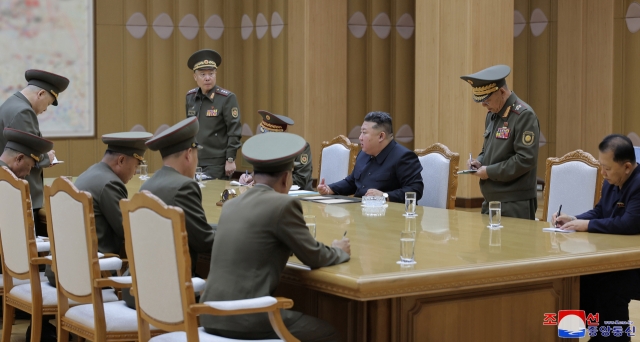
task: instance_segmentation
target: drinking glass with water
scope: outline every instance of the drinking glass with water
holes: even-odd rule
[[[202,167],[196,167],[196,179],[198,183],[198,185],[202,188],[206,187],[203,183],[202,181],[203,173]]]
[[[400,260],[398,263],[402,265],[408,265],[415,264],[414,256],[415,242],[415,231],[402,231],[400,238]]]
[[[304,215],[304,218],[306,225],[308,228],[311,234],[315,239],[316,237],[316,219],[315,215]]]
[[[405,214],[403,214],[403,216],[410,217],[414,217],[419,216],[415,213],[416,205],[416,193],[414,192],[406,192],[405,195]]]
[[[497,201],[493,201],[489,202],[489,228],[501,228],[501,202]]]
[[[148,172],[148,167],[146,164],[142,164],[140,165],[139,166],[140,170],[140,174],[139,179],[144,180],[145,180],[149,179]]]

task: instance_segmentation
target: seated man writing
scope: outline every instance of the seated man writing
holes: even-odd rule
[[[318,186],[318,193],[325,195],[350,195],[355,194],[356,197],[369,196],[383,196],[387,194],[390,201],[404,203],[404,196],[406,192],[416,192],[416,200],[421,199],[424,187],[423,180],[421,175],[422,167],[416,154],[393,140],[393,133],[392,120],[388,113],[380,112],[371,112],[365,116],[359,139],[362,151],[358,154],[353,172],[343,180],[327,186],[323,178]]]
[[[211,256],[210,273],[200,302],[247,299],[273,295],[288,260],[292,253],[302,262],[312,268],[317,268],[342,263],[350,260],[350,244],[348,239],[334,240],[331,248],[315,240],[304,222],[301,200],[287,195],[292,183],[292,173],[295,158],[302,152],[306,144],[304,138],[288,133],[263,134],[252,137],[243,145],[242,153],[246,161],[253,165],[255,185],[240,196],[225,203],[222,210]],[[278,339],[266,313],[230,316],[200,316],[200,322],[207,332],[228,338],[241,339]],[[339,337],[333,327],[325,321],[290,310],[281,310],[282,318],[289,332],[301,341],[338,341]]]
[[[603,185],[601,198],[594,209],[574,217],[561,213],[557,218],[555,213],[553,218],[558,228],[583,232],[627,235],[640,234],[640,174],[640,170],[637,166],[633,145],[628,137],[616,134],[612,134],[604,138],[599,147],[599,160],[605,180]],[[584,310],[586,314],[594,314],[599,313],[600,322],[609,321],[629,321],[628,305],[631,299],[640,298],[640,269],[629,270],[581,276],[580,281],[580,309]],[[617,338],[611,334],[607,337],[601,336],[594,337],[589,341],[602,341],[611,339],[617,341],[629,341],[630,337],[625,334],[621,337]],[[627,325],[623,324],[615,324],[623,327],[623,332]]]

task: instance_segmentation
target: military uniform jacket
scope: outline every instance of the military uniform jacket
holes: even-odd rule
[[[278,193],[268,186],[261,184],[257,184],[240,196],[225,203],[222,210],[211,257],[211,266],[204,293],[201,297],[200,302],[245,299],[273,295],[291,253],[312,269],[341,263],[349,260],[349,255],[340,249],[329,247],[315,240],[306,226],[300,201],[294,197]],[[201,315],[200,320],[203,327],[235,331],[249,331],[256,332],[273,331],[266,313],[256,314],[225,316],[217,316]],[[281,310],[286,325],[290,315],[288,310]]]
[[[7,127],[19,130],[42,137],[39,127],[39,123],[36,114],[27,98],[21,92],[17,92],[7,99],[0,107],[0,133]],[[29,182],[32,204],[34,209],[38,209],[42,207],[43,199],[43,168],[51,166],[48,154],[40,155],[40,161],[30,172],[25,179]],[[0,154],[4,149],[7,143],[3,135],[4,134],[0,134]]]
[[[512,92],[502,109],[497,113],[488,112],[486,117],[483,148],[477,159],[486,168],[488,179],[480,181],[480,188],[486,201],[497,201],[506,202],[526,200],[536,198],[537,194],[537,184],[536,171],[538,156],[540,131],[538,119],[534,111]]]
[[[96,232],[98,240],[98,248],[100,252],[119,254],[124,241],[124,235],[121,210],[119,204],[120,200],[128,198],[128,192],[125,185],[106,163],[100,162],[93,165],[79,176],[74,184],[79,190],[86,191],[92,195],[95,220]]]
[[[207,94],[203,94],[200,88],[195,88],[189,91],[186,96],[186,111],[187,117],[197,116],[199,121],[199,130],[197,136],[198,143],[202,144],[204,148],[199,151],[199,165],[214,165],[212,159],[229,158],[236,158],[236,153],[241,145],[241,125],[238,104],[235,94],[216,85]]]
[[[186,228],[192,263],[192,268],[194,268],[198,253],[210,253],[213,245],[215,231],[213,227],[207,223],[206,217],[202,204],[202,196],[200,187],[195,180],[187,177],[179,173],[174,169],[168,166],[164,166],[143,184],[139,191],[148,190],[168,205],[179,207],[184,211]]]
[[[605,180],[602,188],[600,200],[593,209],[576,217],[580,219],[590,220],[588,226],[588,232],[598,233],[621,234],[625,235],[640,234],[640,197],[640,167],[636,167],[629,177],[622,186],[622,188],[610,184]]]
[[[405,203],[404,196],[406,192],[416,192],[417,200],[421,199],[424,187],[421,173],[423,169],[416,154],[393,140],[375,157],[371,156],[361,151],[358,155],[353,172],[343,180],[329,185],[332,191],[339,195],[349,195],[353,194],[357,197],[362,197],[370,189],[376,189],[387,193],[391,202]]]
[[[298,185],[301,190],[306,190],[313,191],[312,182],[312,164],[311,151],[309,143],[307,141],[305,148],[301,154],[296,157],[294,161],[293,180],[293,184]]]

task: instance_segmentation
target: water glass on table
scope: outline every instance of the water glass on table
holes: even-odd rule
[[[315,238],[316,238],[316,219],[315,215],[304,215],[304,219],[307,227],[308,227],[309,230],[311,235]]]
[[[140,174],[139,178],[142,180],[146,180],[149,179],[148,172],[148,167],[146,164],[142,164],[140,165],[139,166],[140,170]]]
[[[198,185],[202,188],[206,187],[203,183],[202,181],[203,173],[202,167],[196,167],[196,179],[198,183]]]
[[[402,231],[400,237],[400,260],[397,264],[404,265],[410,265],[415,264],[414,256],[415,244],[415,238],[416,234],[415,231]]]
[[[403,214],[403,216],[410,217],[414,217],[419,216],[415,213],[416,205],[416,201],[417,201],[415,192],[406,192],[405,195],[405,214]]]
[[[493,201],[489,202],[489,224],[488,228],[489,228],[493,229],[502,228],[501,223],[501,202],[497,201]]]

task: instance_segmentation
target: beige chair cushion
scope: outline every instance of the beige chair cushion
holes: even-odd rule
[[[104,303],[104,308],[106,327],[106,332],[120,332],[137,331],[137,319],[136,310],[127,307],[124,301],[111,301],[113,302]],[[71,307],[64,316],[93,330],[95,328],[93,304],[86,304]],[[157,330],[157,328],[150,326],[150,330]]]
[[[187,341],[186,332],[173,332],[170,333],[159,335],[150,339],[149,342],[178,342]],[[204,328],[200,327],[198,331],[199,341],[202,342],[229,342],[246,341],[221,337],[209,334],[204,331]],[[256,341],[269,342],[283,341],[279,339],[270,339],[268,340],[258,340]]]
[[[29,284],[29,279],[25,279],[23,280],[14,278],[13,283],[14,287],[15,286],[26,284]],[[43,282],[49,281],[45,275],[44,272],[40,272],[40,281]],[[0,288],[4,288],[4,280],[2,276],[0,274]]]
[[[41,283],[42,297],[44,306],[53,306],[57,305],[57,292],[56,288],[50,285],[47,280]],[[31,284],[24,284],[22,285],[16,286],[11,289],[10,294],[26,302],[31,303]],[[110,302],[117,301],[118,299],[113,289],[104,289],[102,292],[104,302]],[[69,299],[69,305],[78,305],[78,303]]]

